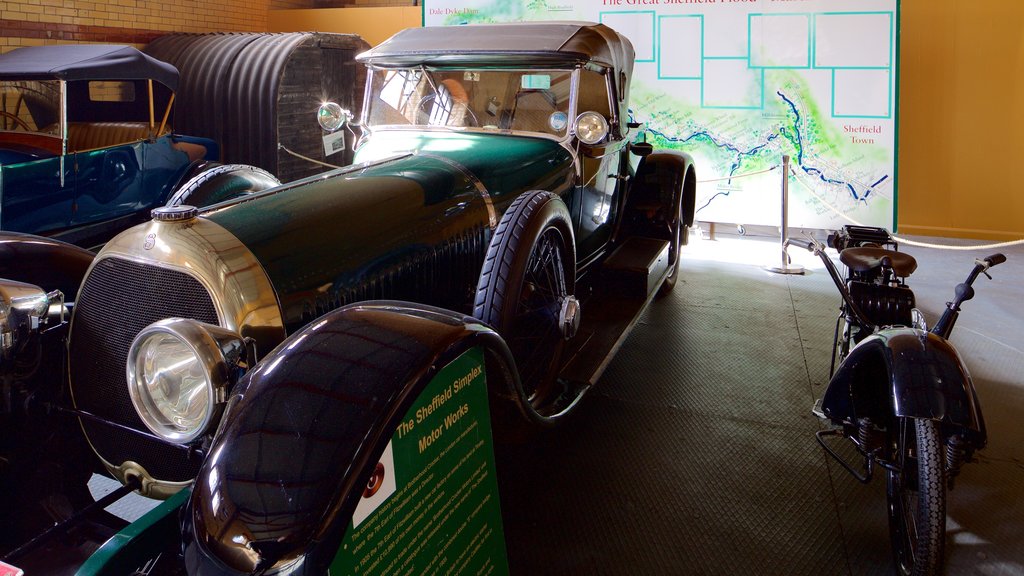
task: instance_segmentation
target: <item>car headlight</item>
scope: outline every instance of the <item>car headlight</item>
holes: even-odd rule
[[[593,145],[603,140],[609,134],[609,126],[607,121],[600,113],[589,111],[580,114],[577,118],[575,124],[575,133],[581,142],[588,145]]]
[[[57,321],[63,321],[63,295],[58,291],[47,293],[35,285],[4,279],[0,279],[0,369],[5,371],[12,368],[12,362],[32,336],[39,332],[41,326],[46,325],[52,313]]]
[[[353,115],[349,110],[342,108],[338,103],[328,101],[320,105],[317,114],[317,119],[319,124],[325,131],[334,132],[345,126],[346,123],[351,122]]]
[[[245,344],[240,336],[229,330],[188,319],[172,318],[150,324],[136,336],[129,351],[127,361],[127,379],[130,397],[141,420],[154,434],[175,443],[187,443],[202,435],[211,427],[216,413],[240,375],[245,358]]]

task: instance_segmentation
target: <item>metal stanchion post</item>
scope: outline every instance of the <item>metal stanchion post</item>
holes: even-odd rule
[[[788,206],[790,163],[790,157],[787,155],[783,155],[783,163],[781,223],[781,266],[766,266],[769,271],[782,274],[805,274],[803,266],[791,264],[787,249],[786,243],[789,237],[788,228]]]

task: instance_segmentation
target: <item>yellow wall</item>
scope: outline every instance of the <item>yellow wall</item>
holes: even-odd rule
[[[991,239],[1024,239],[1024,177],[1018,174],[1024,154],[1024,4],[1019,0],[987,0],[979,3],[948,0],[902,0],[899,142],[899,230],[904,233]]]
[[[189,2],[173,2],[146,0],[99,0],[84,2],[77,0],[0,0],[0,27],[3,31],[0,41],[0,53],[22,46],[67,43],[100,42],[142,45],[163,34],[174,32],[266,31],[269,10],[277,8],[303,8],[312,6],[315,0],[193,0]]]
[[[376,45],[402,29],[420,26],[422,21],[421,6],[390,6],[388,7],[365,7],[295,10],[272,10],[268,19],[268,31],[277,32],[312,31],[324,32],[355,33],[360,35],[372,46]]]

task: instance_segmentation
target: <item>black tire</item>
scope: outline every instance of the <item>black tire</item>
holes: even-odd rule
[[[672,231],[673,238],[670,242],[669,256],[670,262],[668,275],[662,284],[657,294],[658,298],[663,297],[673,290],[678,280],[680,264],[680,257],[682,242],[682,236],[688,233],[687,227],[682,224],[681,215],[681,204],[677,208],[675,221],[669,225]]]
[[[926,419],[897,418],[892,435],[893,461],[897,470],[887,470],[887,495],[890,530],[896,573],[905,576],[929,576],[942,574],[945,530],[946,482],[941,438],[938,422]]]
[[[175,206],[185,204],[197,207],[202,207],[257,192],[280,185],[280,181],[267,171],[257,167],[239,164],[226,164],[213,167],[196,175],[180,186],[167,201],[166,206]]]
[[[557,195],[544,191],[530,191],[519,196],[505,212],[492,237],[480,275],[474,305],[474,316],[494,327],[507,343],[514,357],[522,384],[523,405],[534,412],[535,420],[542,420],[560,415],[558,372],[565,341],[559,320],[563,300],[573,294],[575,286],[575,250],[569,213],[564,203]]]

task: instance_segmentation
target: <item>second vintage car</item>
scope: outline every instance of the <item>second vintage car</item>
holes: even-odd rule
[[[485,348],[495,434],[553,424],[570,412],[598,378],[648,303],[676,285],[681,249],[693,220],[696,173],[690,157],[677,151],[653,151],[629,119],[629,88],[634,55],[630,42],[606,25],[582,23],[523,23],[406,30],[358,57],[369,68],[364,109],[358,124],[336,106],[324,105],[318,117],[326,130],[361,128],[354,165],[202,209],[180,206],[154,210],[154,219],[108,241],[84,275],[65,337],[58,297],[49,286],[4,285],[13,341],[22,358],[4,366],[21,374],[47,338],[67,338],[67,381],[31,384],[57,390],[28,390],[28,396],[48,399],[49,413],[75,416],[107,473],[147,497],[172,499],[159,513],[170,519],[184,506],[180,552],[191,573],[325,573],[352,514],[353,490],[365,487],[409,396],[402,384],[435,370],[457,342],[473,340]],[[346,403],[343,420],[323,420],[328,400]],[[31,563],[29,548],[8,559]],[[143,526],[121,542],[137,542]],[[65,388],[73,405],[60,406]],[[294,453],[294,466],[280,459]],[[59,245],[47,257],[61,258]]]
[[[19,48],[0,57],[0,230],[39,234],[87,247],[99,245],[118,232],[148,219],[149,210],[163,204],[209,161],[217,160],[219,147],[213,140],[172,134],[168,119],[179,77],[177,69],[125,45],[56,45]]]

